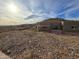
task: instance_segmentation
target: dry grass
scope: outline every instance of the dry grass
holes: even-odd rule
[[[74,36],[60,35],[53,34],[40,32],[36,32],[24,30],[19,30],[21,31],[12,31],[8,32],[0,33],[0,50],[14,59],[79,59],[79,38],[78,36]]]

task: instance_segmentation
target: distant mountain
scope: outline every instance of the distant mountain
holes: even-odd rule
[[[47,18],[49,19],[45,19],[42,21],[35,24],[44,23],[56,21],[58,22],[63,21],[68,21],[62,18]]]
[[[62,18],[48,18],[50,19],[46,19],[46,21],[50,20],[49,21],[53,20],[60,21],[68,21]]]
[[[30,29],[35,25],[33,24],[22,24],[20,25],[14,25],[4,26],[0,26],[0,32],[3,32],[16,30],[23,30]]]

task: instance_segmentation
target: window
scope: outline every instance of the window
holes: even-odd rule
[[[71,26],[72,30],[75,30],[77,28],[75,26]]]

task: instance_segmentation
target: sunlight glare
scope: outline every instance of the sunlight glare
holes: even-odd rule
[[[17,13],[18,12],[18,8],[15,4],[12,4],[8,5],[8,10],[13,13]]]

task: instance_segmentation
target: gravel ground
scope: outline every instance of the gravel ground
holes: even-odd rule
[[[78,36],[74,36],[60,35],[53,34],[41,32],[36,32],[25,30],[22,30],[18,31],[12,31],[8,32],[0,33],[0,50],[6,54],[14,59],[79,59],[79,38]]]

